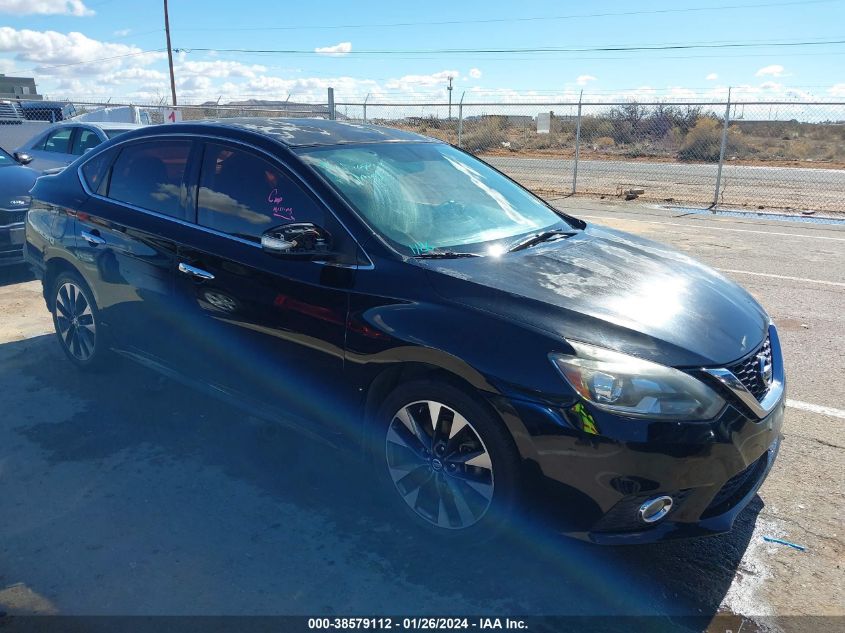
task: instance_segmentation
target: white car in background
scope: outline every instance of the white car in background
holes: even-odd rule
[[[77,122],[73,120],[49,126],[46,130],[39,133],[15,151],[14,156],[21,164],[25,164],[39,172],[50,170],[62,169],[87,151],[96,147],[103,142],[128,131],[143,126],[135,123],[93,122]]]

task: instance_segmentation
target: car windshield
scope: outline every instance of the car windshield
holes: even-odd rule
[[[17,164],[13,157],[0,147],[0,167],[11,166]]]
[[[401,252],[412,255],[423,255],[436,249],[468,251],[480,253],[491,247],[490,242],[503,240],[557,226],[571,228],[564,219],[543,202],[482,162],[446,144],[438,143],[381,143],[361,145],[302,149],[299,155],[332,184],[367,222]]]
[[[128,129],[109,129],[104,131],[108,139],[112,139],[116,137],[129,131]]]

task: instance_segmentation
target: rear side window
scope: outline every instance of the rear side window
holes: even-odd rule
[[[117,152],[117,148],[113,148],[100,153],[83,164],[81,171],[84,179],[90,191],[97,193],[101,193],[103,188],[106,173]]]
[[[181,196],[185,171],[191,147],[191,141],[174,141],[167,140],[140,143],[124,147],[113,166],[109,186],[108,197],[118,201],[127,203],[173,217],[184,218],[184,214]]]
[[[73,127],[64,127],[50,134],[47,138],[43,148],[46,151],[60,153],[70,153],[70,139],[73,131]]]
[[[262,233],[269,229],[291,222],[312,222],[323,227],[325,218],[322,208],[285,174],[260,157],[242,150],[215,144],[207,144],[204,153],[197,204],[197,220],[200,225],[243,238],[258,241]]]
[[[79,132],[72,144],[71,153],[75,155],[82,155],[87,151],[96,147],[102,142],[94,131],[84,128],[80,128]]]

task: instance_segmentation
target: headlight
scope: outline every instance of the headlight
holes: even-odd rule
[[[725,404],[724,400],[705,384],[682,371],[613,351],[574,341],[569,341],[577,355],[551,354],[550,358],[566,380],[583,398],[602,409],[627,416],[663,419],[708,420],[716,416]]]

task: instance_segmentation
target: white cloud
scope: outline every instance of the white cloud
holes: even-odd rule
[[[718,74],[714,72],[712,72],[707,75],[705,79],[709,81],[713,81],[718,79]]]
[[[767,91],[781,91],[783,88],[783,84],[777,82],[771,81],[767,81],[760,84],[760,89]]]
[[[774,64],[759,69],[756,73],[757,77],[768,76],[778,77],[783,74],[784,68],[782,65]]]
[[[829,88],[827,92],[833,96],[840,97],[845,97],[845,83],[839,83],[833,85]]]
[[[132,31],[131,29],[127,28],[125,29],[120,29],[113,32],[114,37],[125,37],[129,35]]]
[[[476,68],[471,68],[469,71],[469,77],[473,79],[480,79],[482,76],[482,72],[480,69]]]
[[[215,60],[213,61],[182,61],[176,66],[175,71],[178,74],[186,74],[217,78],[223,78],[238,77],[251,79],[267,71],[267,67],[260,65],[248,65],[235,61]]]
[[[576,84],[580,86],[586,86],[589,82],[598,80],[595,76],[585,74],[578,76],[576,80]]]
[[[163,57],[163,53],[146,53],[141,49],[134,46],[104,42],[92,39],[78,32],[62,33],[51,31],[16,30],[10,27],[0,27],[0,53],[13,53],[16,60],[41,64],[33,70],[39,75],[55,75],[76,76],[86,74],[101,75],[106,72],[112,72],[122,67],[125,62],[134,65],[147,64]],[[96,62],[79,64],[92,60],[102,60]]]
[[[43,15],[54,14],[61,14],[77,16],[89,16],[94,14],[94,11],[85,6],[83,0],[3,0],[0,4],[0,13],[6,13],[16,15],[24,15],[39,14]]]
[[[352,51],[352,46],[351,42],[342,42],[335,45],[315,48],[315,52],[319,54],[334,56],[340,56],[348,54]]]
[[[389,80],[385,85],[390,90],[409,90],[413,91],[417,88],[429,88],[442,85],[445,89],[449,77],[457,77],[460,73],[456,70],[443,70],[438,72],[426,75],[406,75],[396,79]]]
[[[672,98],[683,99],[690,99],[695,98],[697,94],[696,91],[687,88],[681,87],[670,87],[668,91],[668,95]]]

